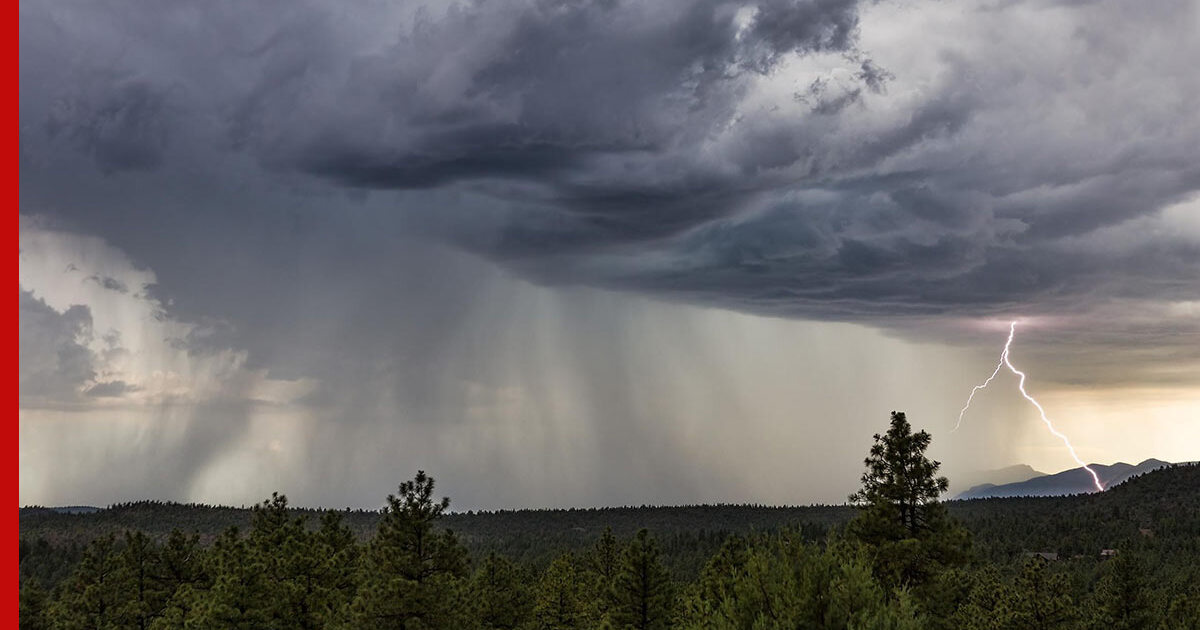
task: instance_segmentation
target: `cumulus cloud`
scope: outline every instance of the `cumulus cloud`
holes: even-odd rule
[[[133,265],[124,254],[100,239],[48,229],[35,220],[21,225],[21,386],[23,407],[34,407],[38,401],[51,405],[83,402],[83,398],[117,399],[124,405],[156,405],[245,402],[284,403],[306,394],[312,385],[301,382],[281,382],[268,378],[263,371],[246,369],[247,351],[227,343],[213,344],[228,324],[218,321],[208,323],[180,321],[168,306],[146,292],[157,283],[153,271]],[[142,291],[130,292],[129,285],[142,286]],[[36,287],[37,294],[24,287]]]
[[[20,293],[19,326],[19,389],[23,408],[38,399],[50,398],[75,400],[83,386],[95,377],[94,364],[95,356],[87,346],[92,336],[92,321],[89,309],[82,305],[74,305],[62,312],[56,311],[31,293],[22,289]]]

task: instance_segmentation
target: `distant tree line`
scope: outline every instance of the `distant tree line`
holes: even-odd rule
[[[970,502],[967,511],[981,527],[968,530],[938,499],[949,484],[925,454],[931,436],[913,431],[903,413],[893,413],[887,433],[875,436],[859,491],[850,497],[857,513],[845,526],[725,534],[709,543],[674,547],[682,555],[706,554],[693,575],[681,575],[647,528],[619,534],[607,528],[586,545],[549,555],[493,550],[471,554],[453,531],[443,527],[450,500],[435,497],[434,480],[421,471],[387,500],[370,537],[361,537],[342,512],[296,511],[278,494],[251,509],[248,527],[231,526],[209,540],[176,530],[161,538],[137,529],[100,535],[85,546],[21,539],[21,629],[312,629],[321,628],[472,629],[798,629],[885,630],[1200,629],[1200,527],[1196,470],[1152,472],[1141,485],[1157,492],[1112,492],[1115,499],[1055,518],[1031,508],[1034,518],[1021,519],[1023,500]],[[1055,562],[1029,553],[1014,541],[1071,540],[1091,530],[1124,531],[1131,521],[1137,526],[1108,560],[1059,544]]]

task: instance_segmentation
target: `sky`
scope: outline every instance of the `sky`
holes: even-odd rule
[[[250,505],[280,490],[298,505],[372,507],[423,468],[458,509],[705,503],[839,504],[855,489],[871,438],[897,409],[934,436],[931,450],[956,491],[982,471],[1023,462],[1050,473],[1076,465],[1005,374],[977,395],[959,430],[951,433],[967,395],[993,371],[1013,320],[1020,320],[1010,356],[1053,421],[1087,462],[1200,460],[1200,73],[1200,2],[1098,0],[761,0],[561,0],[147,3],[130,0],[70,0],[20,4],[20,500],[23,505],[103,505],[140,498]]]

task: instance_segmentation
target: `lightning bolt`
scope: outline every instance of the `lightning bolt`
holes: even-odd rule
[[[1018,322],[1014,320],[1010,324],[1010,332],[999,361],[993,373],[981,384],[974,387],[959,415],[958,420],[952,432],[957,431],[967,410],[969,409],[974,396],[979,391],[987,387],[1004,366],[1019,378],[1018,388],[1023,397],[1031,403],[1038,411],[1043,422],[1051,433],[1062,441],[1073,459],[1091,475],[1097,491],[1103,491],[1104,487],[1097,473],[1086,463],[1079,456],[1067,436],[1056,429],[1039,402],[1028,393],[1025,388],[1026,374],[1015,367],[1012,363],[1010,357],[1010,350],[1015,334],[1015,329]]]
[[[980,390],[986,388],[995,377],[1004,365],[1005,362],[1002,356],[995,369],[991,375],[981,384],[974,387],[966,402],[965,406],[961,409],[956,424],[951,433],[956,432],[961,425],[964,415],[970,406],[975,394]],[[1011,331],[1010,334],[1009,343],[1011,343],[1012,337]]]

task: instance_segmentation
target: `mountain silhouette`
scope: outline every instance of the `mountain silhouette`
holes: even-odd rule
[[[952,490],[960,491],[964,489],[972,491],[982,487],[993,487],[999,485],[1016,483],[1047,475],[1047,473],[1039,471],[1026,464],[1018,464],[996,469],[953,474],[950,478]]]
[[[1082,466],[1053,474],[1045,474],[1021,481],[1002,483],[986,483],[978,484],[957,495],[954,499],[1031,496],[1057,496],[1095,492],[1092,476]],[[1106,489],[1119,484],[1134,476],[1172,465],[1171,463],[1151,458],[1136,465],[1120,462],[1111,465],[1091,464]]]

